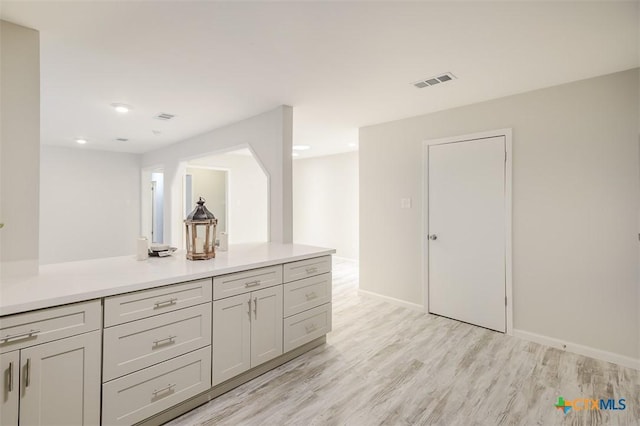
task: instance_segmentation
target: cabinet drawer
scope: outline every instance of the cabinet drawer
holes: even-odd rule
[[[282,265],[256,269],[247,271],[214,277],[213,282],[213,292],[214,300],[218,300],[224,298],[229,297],[272,286],[277,285],[282,283]]]
[[[91,301],[40,310],[8,316],[0,318],[0,353],[11,351],[35,345],[100,329],[102,313],[100,300]]]
[[[284,284],[284,316],[287,317],[307,310],[323,304],[331,302],[332,278],[330,273],[320,275]]]
[[[284,282],[288,282],[326,273],[331,272],[331,256],[323,256],[284,264]]]
[[[105,327],[111,326],[160,314],[212,301],[211,278],[177,284],[105,298]]]
[[[311,341],[331,331],[332,315],[331,303],[329,303],[284,319],[284,351],[286,352]]]
[[[109,328],[104,330],[103,381],[107,381],[158,363],[168,359],[211,344],[211,302],[196,306]]]
[[[202,392],[208,390],[211,386],[211,346],[198,350],[112,381],[103,385],[102,425],[130,425],[145,419]]]

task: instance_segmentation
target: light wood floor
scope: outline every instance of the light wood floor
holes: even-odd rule
[[[357,266],[349,262],[334,261],[333,327],[326,344],[225,394],[171,422],[172,426],[201,425],[459,425],[640,425],[640,371],[565,352],[445,318],[425,314],[357,295]],[[553,407],[559,395],[567,399],[584,398],[625,398],[627,407],[624,411],[597,410],[563,413]]]

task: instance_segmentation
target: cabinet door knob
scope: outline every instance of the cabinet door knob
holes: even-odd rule
[[[436,234],[430,234],[428,238],[433,241],[437,240],[437,238],[438,238]]]

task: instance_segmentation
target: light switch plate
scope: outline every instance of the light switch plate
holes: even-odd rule
[[[402,198],[401,201],[401,208],[404,209],[410,209],[411,207],[411,198]]]

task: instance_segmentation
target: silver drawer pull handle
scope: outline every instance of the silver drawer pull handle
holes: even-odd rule
[[[177,336],[169,336],[169,337],[162,339],[154,340],[153,342],[153,346],[157,346],[163,344],[172,344],[176,343],[175,340]]]
[[[30,386],[31,372],[31,362],[30,358],[28,358],[26,363],[25,370],[25,388]]]
[[[153,390],[153,394],[155,398],[158,395],[156,394],[162,393],[167,391],[171,391],[172,393],[174,386],[175,388],[176,384],[170,384],[165,387],[160,389]]]
[[[173,305],[177,303],[178,298],[175,297],[167,300],[156,302],[154,304],[154,309],[155,309],[168,306]]]
[[[313,292],[305,294],[305,296],[307,300],[311,300],[317,298],[317,296],[315,292]]]
[[[254,311],[255,319],[257,319],[258,303],[258,299],[256,296],[254,299]]]
[[[10,362],[9,364],[9,368],[8,375],[9,373],[8,384],[8,392],[12,392],[13,390],[14,385],[13,378],[13,362]]]
[[[310,267],[305,269],[308,274],[317,272],[318,270],[318,268],[316,267]]]
[[[30,331],[18,334],[12,335],[7,335],[3,337],[0,338],[0,340],[3,340],[6,344],[9,340],[18,339],[24,339],[34,337],[42,331],[40,330],[31,329]]]
[[[245,283],[245,286],[246,288],[253,287],[260,285],[261,281],[260,280],[256,280],[254,281],[253,281]]]
[[[307,333],[310,333],[316,330],[317,328],[315,324],[305,325],[305,329]]]

